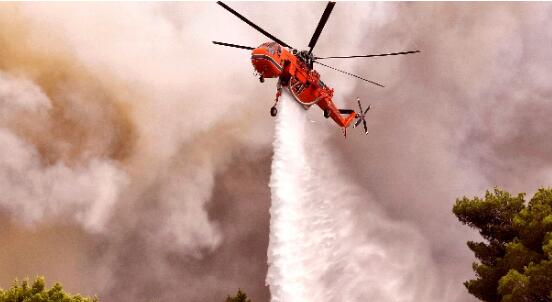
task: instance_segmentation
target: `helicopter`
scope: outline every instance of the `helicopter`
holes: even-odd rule
[[[337,59],[402,55],[419,53],[419,50],[367,55],[318,57],[313,55],[313,50],[328,19],[336,3],[331,1],[327,5],[312,36],[308,45],[309,50],[298,50],[269,33],[221,1],[217,1],[219,5],[273,41],[262,43],[258,48],[216,41],[211,41],[217,45],[250,50],[252,64],[261,83],[267,78],[278,78],[276,97],[273,105],[270,110],[271,117],[277,116],[277,106],[283,87],[287,88],[296,101],[306,110],[315,104],[322,109],[325,118],[330,118],[343,129],[344,136],[347,137],[347,129],[356,118],[353,128],[358,127],[362,121],[365,134],[369,134],[366,122],[366,113],[371,109],[370,104],[364,111],[359,98],[356,99],[360,111],[349,109],[338,109],[332,100],[334,90],[325,84],[320,78],[320,74],[314,68],[314,64],[326,67],[380,87],[385,87],[381,84],[319,62],[324,59]]]

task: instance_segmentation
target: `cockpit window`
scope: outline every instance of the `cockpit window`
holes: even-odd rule
[[[269,43],[264,43],[263,46],[267,47],[268,52],[273,55],[276,54],[280,55],[281,53],[281,47],[278,43],[274,42],[267,42]]]
[[[279,44],[275,43],[274,46],[275,50],[278,55],[280,55],[282,51],[281,48],[281,46]]]

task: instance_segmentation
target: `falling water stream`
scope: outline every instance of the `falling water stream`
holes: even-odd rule
[[[270,288],[272,302],[375,301],[389,302],[402,301],[433,301],[432,295],[433,273],[423,238],[403,224],[391,221],[354,182],[342,177],[342,166],[339,159],[324,142],[330,135],[340,135],[307,120],[307,113],[288,93],[284,93],[280,102],[276,123],[272,169],[270,184],[272,198],[268,260],[269,267],[266,282]],[[359,211],[368,207],[370,211]]]

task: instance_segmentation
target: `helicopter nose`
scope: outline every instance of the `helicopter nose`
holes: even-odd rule
[[[260,47],[253,50],[251,59],[255,70],[265,78],[273,78],[278,77],[281,73],[283,69],[279,62],[280,58],[274,54],[270,54],[267,49],[263,47]]]

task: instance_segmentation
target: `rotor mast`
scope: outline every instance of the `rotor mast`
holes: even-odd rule
[[[419,50],[387,53],[349,56],[334,56],[322,57],[314,56],[313,51],[322,32],[331,14],[336,3],[332,1],[328,2],[315,30],[308,44],[309,50],[298,51],[293,47],[271,34],[219,0],[217,3],[222,7],[259,32],[273,41],[291,50],[293,54],[301,61],[305,63],[311,71],[315,62],[320,65],[367,82],[382,87],[385,87],[378,83],[340,69],[318,62],[318,60],[329,59],[367,58],[372,57],[377,57],[403,55],[418,53],[420,52]],[[224,46],[249,50],[255,49],[252,47],[229,43],[213,41],[214,44]]]

